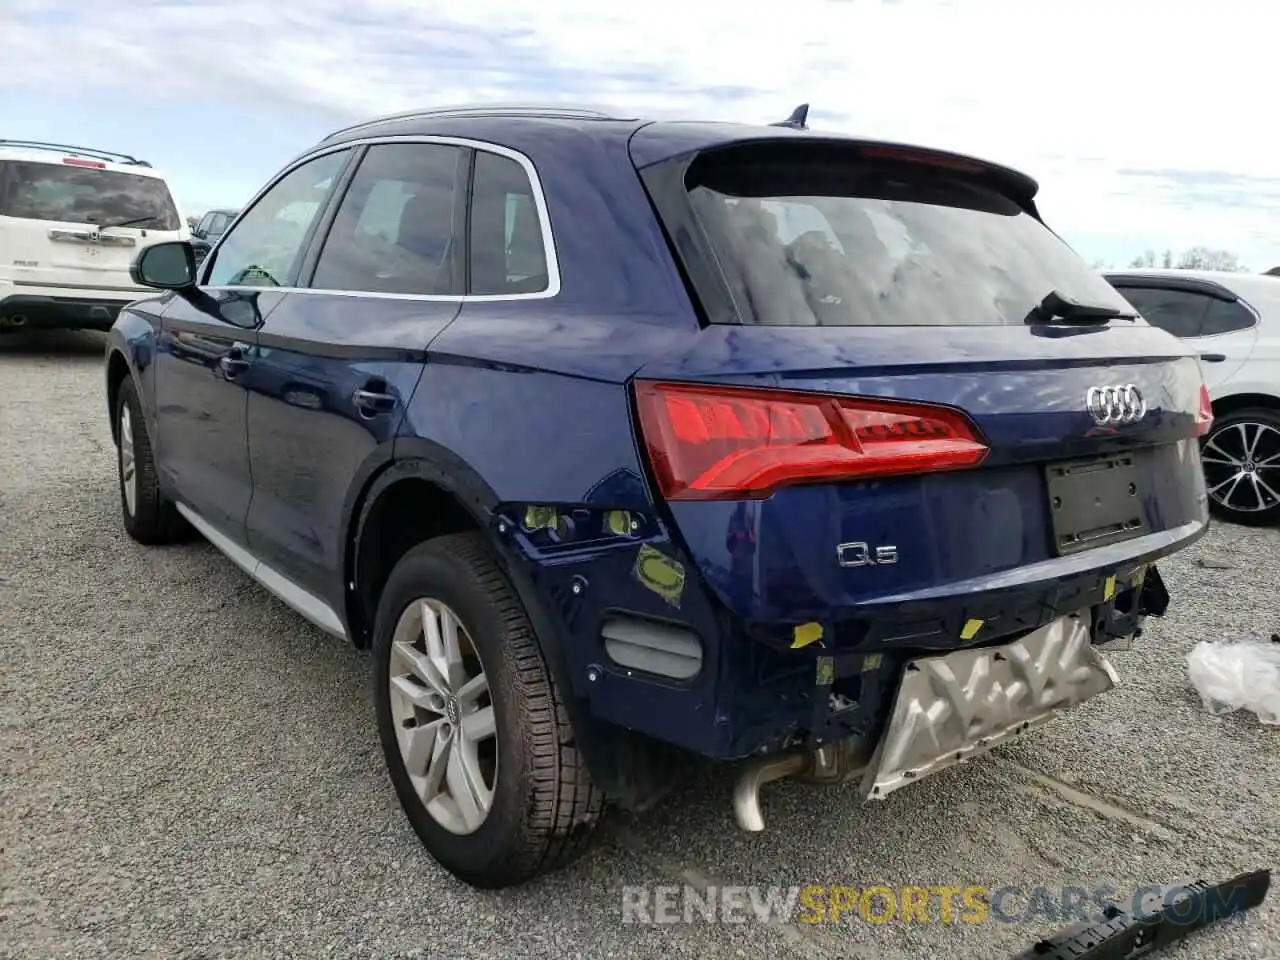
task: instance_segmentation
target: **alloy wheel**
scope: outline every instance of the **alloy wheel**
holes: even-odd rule
[[[483,824],[492,805],[497,775],[496,718],[486,675],[475,647],[460,620],[450,608],[436,599],[424,598],[409,604],[401,615],[394,630],[389,673],[391,715],[405,769],[420,801],[436,823],[459,836],[472,833]]]
[[[1275,508],[1280,502],[1280,431],[1269,424],[1253,421],[1232,422],[1210,434],[1201,451],[1208,493],[1217,502],[1229,510],[1241,513],[1254,513]]]
[[[120,473],[126,509],[131,517],[136,514],[137,494],[137,472],[131,416],[128,404],[123,402],[120,413],[119,426]]]

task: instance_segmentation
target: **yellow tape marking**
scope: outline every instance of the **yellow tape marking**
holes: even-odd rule
[[[1112,599],[1116,591],[1116,576],[1112,575],[1106,579],[1104,587],[1104,600],[1108,600]]]
[[[980,619],[972,618],[965,623],[960,633],[960,638],[965,641],[971,641],[976,637],[979,631],[984,624],[984,620]]]
[[[798,625],[794,629],[794,638],[790,649],[797,649],[805,647],[820,640],[823,635],[823,628],[821,624],[814,622]]]

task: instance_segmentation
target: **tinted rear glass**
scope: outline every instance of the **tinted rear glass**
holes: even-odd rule
[[[1080,301],[1129,309],[1111,286],[1050,230],[997,189],[974,176],[931,165],[861,159],[853,148],[819,149],[806,145],[755,145],[706,154],[691,165],[686,182],[693,208],[730,285],[741,322],[766,325],[921,326],[1023,324],[1034,307],[1052,290]]]
[[[167,186],[162,179],[119,172],[43,163],[4,161],[0,163],[0,215],[24,219],[103,225],[148,218],[132,226],[144,229],[174,231],[180,228],[180,219]]]

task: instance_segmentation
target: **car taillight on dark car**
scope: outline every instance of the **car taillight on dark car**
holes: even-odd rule
[[[844,479],[852,480],[958,469],[977,465],[989,451],[968,418],[957,410],[926,404],[774,390],[637,381],[635,389],[642,436],[662,495],[668,500],[760,498],[787,484]]]

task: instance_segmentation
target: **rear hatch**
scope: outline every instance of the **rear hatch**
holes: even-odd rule
[[[81,157],[66,157],[56,161],[21,158],[0,158],[0,270],[19,287],[57,295],[55,291],[136,293],[141,290],[129,278],[129,266],[139,249],[154,242],[187,237],[187,231],[164,179],[151,172],[142,173],[127,166]]]
[[[745,619],[775,623],[826,621],[873,608],[942,608],[1032,586],[1052,600],[1078,576],[1129,570],[1191,541],[1208,520],[1197,443],[1210,418],[1197,360],[1181,341],[1135,317],[1130,306],[1037,217],[1033,180],[965,158],[876,144],[789,135],[713,147],[644,165],[640,172],[703,317],[695,340],[641,368],[635,385],[638,421],[656,483],[690,557],[724,602]],[[651,149],[642,132],[632,141],[633,159]]]

